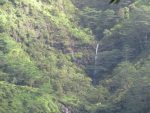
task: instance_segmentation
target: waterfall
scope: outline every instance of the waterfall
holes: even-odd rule
[[[97,68],[96,70],[97,66],[97,63],[98,55],[99,43],[97,43],[95,51],[95,55],[94,66],[94,71],[93,76],[95,76],[97,72]]]
[[[96,53],[95,51],[96,55],[96,57],[98,52],[99,46],[99,42],[96,47]]]

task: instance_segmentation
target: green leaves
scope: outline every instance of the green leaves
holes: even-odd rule
[[[2,5],[6,3],[8,1],[6,0],[0,0],[0,5]]]
[[[0,102],[1,100],[0,107],[0,112],[3,113],[17,113],[21,112],[28,113],[60,113],[59,109],[58,108],[57,103],[55,102],[53,97],[47,94],[44,94],[43,96],[43,92],[38,89],[25,86],[18,86],[6,83],[7,82],[1,82],[0,80]]]
[[[75,0],[77,7],[72,4],[70,0],[20,0],[16,1],[12,0],[6,5],[4,0],[0,0],[0,53],[0,80],[5,82],[0,82],[0,104],[0,112],[5,113],[17,113],[21,112],[26,113],[60,113],[62,103],[74,113],[81,113],[85,112],[90,113],[99,113],[103,112],[112,113],[139,113],[143,112],[147,113],[150,104],[145,100],[149,100],[149,86],[150,64],[148,60],[145,60],[149,53],[150,37],[150,21],[148,0],[141,1],[134,4],[128,5],[134,0],[128,0],[125,2],[121,2],[121,0],[111,0],[108,5],[109,0]],[[99,42],[101,43],[97,52],[97,59],[94,68],[97,72],[93,78],[98,80],[100,86],[93,87],[91,83],[91,79],[86,76],[88,75],[92,76],[92,72],[89,68],[90,74],[85,72],[86,65],[92,65],[94,57],[95,44]],[[109,4],[118,4],[118,5],[112,5]],[[79,19],[80,16],[81,22]]]
[[[15,79],[15,83],[21,85],[31,85],[30,82],[35,79],[40,77],[42,74],[38,69],[34,63],[34,62],[31,61],[27,53],[24,52],[21,47],[20,44],[16,43],[12,38],[5,34],[1,34],[0,37],[0,42],[1,46],[0,49],[3,53],[3,57],[0,57],[0,61],[1,61],[5,62],[3,64],[2,70],[9,74],[8,79],[6,79],[10,82],[14,82]],[[3,66],[5,65],[7,65],[7,66]],[[11,77],[10,75],[11,73]]]

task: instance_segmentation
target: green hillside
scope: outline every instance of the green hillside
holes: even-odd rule
[[[109,1],[101,0],[18,0],[0,0],[0,113],[150,113],[150,30],[150,0],[123,0],[116,4],[109,4]]]

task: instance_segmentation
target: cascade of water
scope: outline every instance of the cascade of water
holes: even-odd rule
[[[96,70],[97,66],[96,68],[97,64],[98,52],[99,47],[99,43],[97,43],[95,51],[95,55],[94,66],[94,74],[93,75],[95,76],[97,72],[97,68]]]

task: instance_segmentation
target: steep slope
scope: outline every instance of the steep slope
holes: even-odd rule
[[[103,0],[95,0],[91,2],[90,0],[8,0],[0,0],[0,103],[0,112],[5,113],[68,113],[66,112],[75,113],[149,113],[150,111],[150,89],[150,76],[149,68],[150,64],[149,57],[150,53],[149,49],[150,41],[150,16],[149,0],[128,0],[120,2],[118,5],[111,5]]]
[[[0,97],[1,102],[0,105],[0,112],[3,113],[32,113],[58,113],[60,112],[58,107],[56,103],[57,103],[55,99],[56,98],[54,98],[48,94],[44,93],[38,89],[34,88],[32,88],[25,86],[17,86],[10,84],[9,84],[5,82],[0,82],[0,90],[1,88]]]
[[[69,0],[56,1],[52,1],[18,0],[13,1],[1,1],[0,12],[0,48],[1,54],[0,61],[1,69],[0,80],[8,82],[13,84],[30,87],[32,91],[32,87],[36,87],[44,93],[50,95],[52,94],[59,98],[61,105],[68,103],[77,104],[80,95],[88,89],[88,86],[90,89],[90,79],[86,77],[86,75],[83,69],[86,62],[84,62],[88,57],[87,51],[90,50],[86,48],[92,48],[93,39],[89,31],[83,29],[76,25],[75,20],[74,22],[75,16],[74,15],[76,10],[77,10]],[[52,111],[48,111],[45,109],[51,109],[51,102],[48,108],[44,108],[43,111],[39,111],[33,110],[32,112],[53,112],[58,113],[58,109]],[[17,112],[14,107],[9,108],[9,105],[7,109],[1,109],[1,112]],[[13,86],[22,92],[19,94],[23,96],[27,92],[23,92],[24,88],[18,89],[21,86]],[[21,100],[21,97],[18,97],[16,92],[14,92],[15,97],[21,104],[25,103]],[[42,99],[39,103],[39,107],[42,107],[42,101],[44,102],[43,97],[38,97]],[[7,104],[12,99],[4,100],[2,96],[2,101],[6,101]],[[1,104],[1,108],[3,108],[7,106],[6,104]],[[31,98],[32,94],[27,94],[27,98]],[[25,110],[27,106],[25,104],[24,108],[25,111],[20,112],[30,112]],[[5,96],[8,93],[4,90],[3,92]],[[2,89],[6,85],[2,83]],[[8,88],[8,90],[11,90],[10,84]],[[40,110],[38,106],[34,108]],[[23,106],[19,108],[23,110]],[[36,94],[39,92],[35,92],[35,96]],[[61,106],[60,109],[61,112]]]
[[[149,14],[150,10],[149,6],[150,2],[149,0],[139,0],[135,2],[131,0],[127,1],[129,3],[125,4],[120,3],[120,4],[114,7],[109,7],[101,2],[102,1],[95,0],[95,2],[91,2],[87,0],[82,2],[83,3],[78,2],[77,5],[81,10],[79,16],[81,19],[82,26],[91,28],[97,40],[96,61],[93,69],[95,73],[91,76],[93,79],[95,84],[101,85],[107,89],[111,96],[107,98],[108,102],[104,109],[100,107],[97,107],[96,113],[104,113],[102,112],[111,113],[141,113],[139,112],[149,113],[150,109],[149,102],[150,98],[149,93],[150,89],[149,85],[150,81],[149,72],[148,73],[149,67],[149,46],[150,42],[149,41],[150,37],[149,32],[150,34],[150,18]],[[98,4],[102,4],[104,5],[99,8]]]

